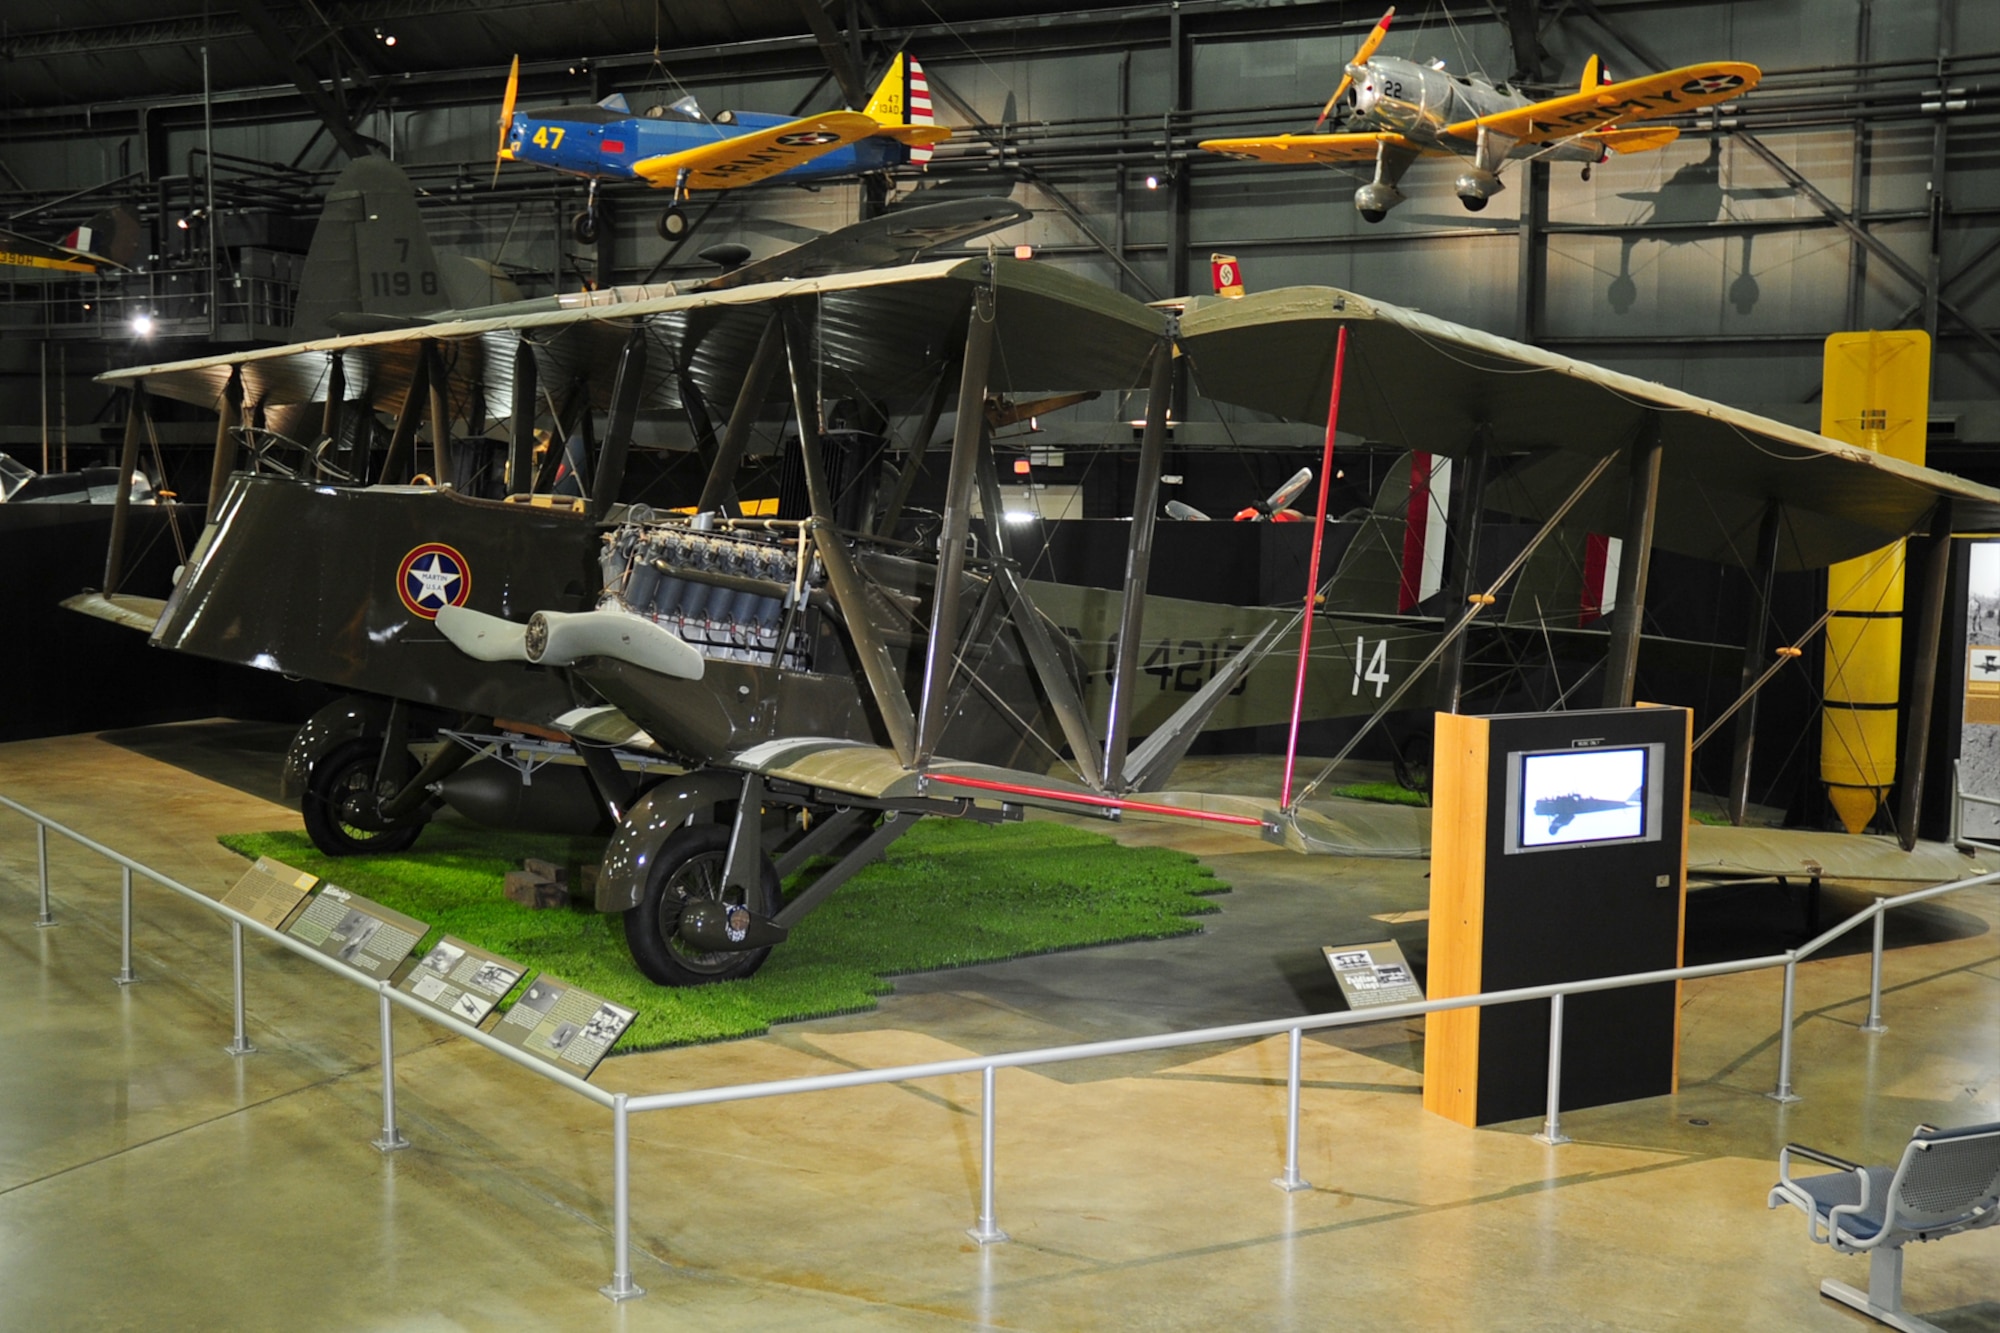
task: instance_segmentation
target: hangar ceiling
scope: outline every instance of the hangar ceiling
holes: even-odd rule
[[[583,198],[579,183],[512,165],[493,186],[493,120],[509,58],[523,56],[523,106],[691,91],[709,108],[815,111],[848,102],[904,46],[923,57],[943,120],[960,131],[926,173],[897,178],[893,195],[1007,193],[1037,216],[998,239],[1147,299],[1207,289],[1210,254],[1235,254],[1254,290],[1308,282],[1354,289],[1803,424],[1816,423],[1820,340],[1837,327],[1929,327],[1938,337],[1933,439],[1949,453],[2000,443],[2000,105],[2000,8],[1980,0],[1419,0],[1401,5],[1388,51],[1465,70],[1571,87],[1592,52],[1621,74],[1715,58],[1752,60],[1767,76],[1751,97],[1685,127],[1679,143],[1598,166],[1587,184],[1572,166],[1509,168],[1509,188],[1478,216],[1461,211],[1446,182],[1424,184],[1380,227],[1360,222],[1350,201],[1365,173],[1252,166],[1200,153],[1198,139],[1303,127],[1385,0],[1194,0],[1075,9],[1029,0],[746,0],[742,2],[475,0],[85,0],[13,9],[0,28],[0,224],[53,237],[113,198],[128,203],[147,226],[154,279],[205,260],[176,225],[207,210],[309,226],[332,176],[357,151],[391,156],[414,178],[437,246],[499,267],[530,293],[678,276],[705,268],[698,249],[736,239],[762,254],[853,220],[881,201],[854,185],[738,191],[703,204],[695,244],[673,247],[653,231],[660,198],[636,186],[604,191],[610,222],[596,245],[578,246],[565,224]],[[0,350],[0,443],[34,412],[13,406],[51,338],[90,365],[118,362],[104,324],[59,326],[28,309],[45,291],[0,275],[10,332]],[[251,274],[189,273],[215,290]]]

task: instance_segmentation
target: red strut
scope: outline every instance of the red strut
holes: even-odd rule
[[[1320,477],[1308,586],[1306,591],[1301,636],[1280,801],[1281,808],[1289,807],[1302,705],[1327,511],[1327,504],[1347,341],[1347,327],[1344,322],[1338,330]]]

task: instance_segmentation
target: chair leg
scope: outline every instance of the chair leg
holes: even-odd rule
[[[1828,1280],[1822,1282],[1820,1294],[1855,1309],[1888,1326],[1906,1333],[1945,1333],[1938,1326],[1904,1311],[1902,1300],[1903,1249],[1899,1246],[1871,1250],[1869,1288],[1866,1293],[1844,1283]]]

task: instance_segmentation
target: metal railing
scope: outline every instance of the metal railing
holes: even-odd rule
[[[334,972],[376,990],[380,1009],[383,1121],[375,1146],[386,1153],[409,1145],[397,1129],[390,1005],[402,1006],[570,1090],[612,1113],[614,1272],[600,1292],[615,1302],[645,1294],[631,1279],[629,1118],[634,1114],[976,1073],[982,1075],[980,1211],[968,1234],[982,1246],[1008,1240],[995,1215],[997,1070],[1288,1035],[1286,1161],[1272,1184],[1287,1192],[1311,1188],[1298,1169],[1303,1033],[1392,1021],[1453,1010],[1546,999],[1551,1002],[1546,1112],[1538,1140],[1553,1146],[1570,1142],[1561,1130],[1562,1046],[1567,996],[1750,972],[1775,967],[1784,968],[1777,1082],[1769,1097],[1780,1102],[1798,1101],[1791,1079],[1797,965],[1864,923],[1874,923],[1868,1014],[1862,1032],[1886,1032],[1881,1016],[1884,919],[1894,909],[2000,881],[1997,871],[1877,900],[1795,950],[1747,959],[1407,1003],[1365,1010],[1294,1017],[842,1073],[651,1094],[610,1093],[525,1055],[466,1023],[354,972],[344,965],[1,794],[0,804],[36,822],[40,904],[37,927],[53,927],[46,838],[52,830],[122,867],[120,985],[136,980],[131,965],[133,876],[137,874],[229,920],[232,937],[235,1036],[227,1050],[238,1057],[256,1050],[246,1041],[242,941],[245,928]]]

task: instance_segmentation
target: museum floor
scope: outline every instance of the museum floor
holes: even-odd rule
[[[982,1249],[965,1237],[979,1201],[979,1088],[976,1076],[643,1116],[633,1122],[633,1276],[650,1294],[619,1306],[597,1294],[611,1271],[609,1116],[528,1073],[400,1012],[396,1020],[399,1119],[413,1147],[384,1157],[368,1145],[380,1122],[375,1005],[302,960],[253,941],[247,959],[253,1057],[229,1057],[229,936],[216,919],[157,890],[140,889],[134,987],[118,988],[118,873],[53,838],[56,930],[35,929],[34,841],[25,820],[0,814],[0,944],[15,1010],[0,1030],[0,1329],[936,1328],[1857,1329],[1874,1326],[1815,1294],[1822,1276],[1866,1285],[1866,1263],[1808,1244],[1801,1215],[1764,1209],[1778,1146],[1794,1139],[1867,1160],[1889,1160],[1919,1120],[1956,1125],[2000,1117],[2000,890],[1979,888],[1893,919],[1883,1035],[1862,1034],[1868,955],[1850,952],[1800,969],[1795,1105],[1772,1103],[1780,981],[1776,972],[1690,984],[1683,995],[1683,1088],[1677,1096],[1566,1115],[1571,1146],[1543,1147],[1529,1122],[1471,1132],[1420,1109],[1421,1028],[1395,1022],[1306,1040],[1302,1194],[1275,1190],[1284,1134],[1284,1040],[999,1074],[998,1221],[1012,1242]],[[699,1087],[1333,1008],[1319,945],[1391,936],[1420,948],[1426,892],[1422,864],[1309,859],[1216,833],[1131,825],[1120,836],[1187,847],[1235,886],[1201,935],[905,978],[874,1012],[784,1026],[761,1039],[611,1059],[594,1082],[632,1092]],[[0,745],[0,791],[218,896],[242,864],[213,841],[219,832],[297,826],[296,812],[274,803],[276,728],[208,723]],[[1950,1330],[2000,1330],[2000,1228],[1908,1251],[1907,1304]],[[1704,914],[1710,934],[1798,938],[1797,904],[1732,891]],[[1830,887],[1829,920],[1865,899]]]

